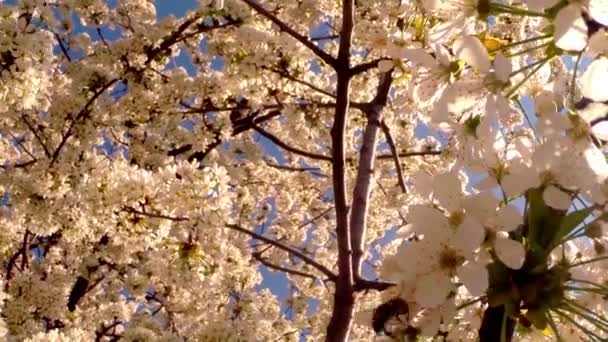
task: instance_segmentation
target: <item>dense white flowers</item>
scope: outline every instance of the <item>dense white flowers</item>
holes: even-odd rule
[[[354,340],[414,340],[419,336],[450,341],[542,340],[549,336],[564,340],[606,340],[608,323],[605,317],[608,181],[605,143],[608,139],[608,6],[605,0],[573,1],[527,0],[522,3],[481,0],[357,1],[204,0],[179,17],[167,16],[153,0],[20,1],[0,3],[0,228],[0,339],[11,341],[157,340],[246,341]]]

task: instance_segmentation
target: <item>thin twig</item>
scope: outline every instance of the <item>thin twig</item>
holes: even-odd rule
[[[330,161],[333,159],[327,156],[313,153],[305,151],[287,144],[272,134],[266,131],[262,128],[256,124],[252,124],[254,130],[258,133],[266,138],[271,141],[278,146],[289,152],[309,158],[314,159],[321,160]]]
[[[282,21],[269,11],[267,10],[255,0],[241,0],[244,2],[258,13],[265,17],[279,27],[280,29],[288,34],[301,43],[309,49],[318,57],[327,64],[333,66],[335,69],[337,63],[336,59],[324,51],[307,38],[294,30],[288,25]]]
[[[224,227],[235,230],[250,236],[253,238],[269,244],[282,250],[285,251],[317,269],[326,276],[330,280],[334,281],[337,277],[333,272],[326,267],[319,263],[315,260],[294,248],[272,239],[268,238],[249,230],[233,224],[228,224]]]
[[[251,256],[265,266],[269,268],[284,272],[290,274],[312,279],[317,279],[317,277],[311,274],[293,269],[274,264],[270,262],[266,259],[261,256],[261,253],[257,252],[253,252]]]
[[[26,115],[24,113],[21,118],[32,133],[43,149],[45,154],[47,158],[51,158],[51,155],[46,145],[41,138],[38,133],[27,119]]]
[[[390,129],[384,120],[382,120],[381,125],[383,131],[387,142],[391,150],[391,154],[392,154],[396,170],[397,171],[398,183],[403,193],[407,193],[407,190],[404,178],[402,169],[399,155],[396,147],[395,142],[390,131]]]

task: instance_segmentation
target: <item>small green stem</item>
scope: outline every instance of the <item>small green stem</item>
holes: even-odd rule
[[[500,48],[500,50],[504,50],[521,45],[539,40],[551,38],[553,36],[550,34],[545,34],[547,35],[543,35],[530,38],[519,41],[505,45]]]
[[[553,56],[543,59],[544,62],[540,64],[533,68],[531,72],[524,77],[512,90],[507,93],[505,97],[510,98],[527,80],[541,68],[544,64],[550,60]]]
[[[606,340],[602,338],[588,329],[583,326],[570,317],[565,313],[559,310],[560,309],[555,309],[557,310],[554,310],[557,314],[561,316],[573,324],[588,335],[589,336],[591,336],[595,338],[599,341],[604,341]]]
[[[514,71],[509,74],[509,77],[512,77],[519,73],[523,72],[540,64],[543,64],[549,59],[553,57],[548,57],[546,58],[545,58],[529,64],[519,69]]]
[[[540,138],[539,138],[534,126],[532,124],[530,119],[519,98],[515,99],[515,100],[518,106],[522,112],[526,121],[530,128],[534,132],[535,140],[540,143]]]
[[[608,329],[608,320],[601,316],[595,312],[571,300],[565,299],[564,303],[569,307],[576,311],[580,311],[581,313],[580,315],[584,317],[589,316],[588,320],[592,319],[598,326],[601,325],[604,330]]]
[[[599,257],[583,261],[577,262],[579,263],[574,263],[568,266],[570,268],[572,268],[595,262],[597,261],[606,260],[608,259],[608,256],[601,256],[603,257]]]
[[[570,281],[576,282],[588,285],[596,286],[597,287],[608,291],[608,287],[601,284],[598,284],[594,282],[582,279],[571,278]]]
[[[578,53],[576,61],[574,66],[573,73],[571,81],[570,100],[570,105],[572,106],[574,105],[574,101],[576,86],[576,77],[582,57],[583,54],[582,51]]]
[[[608,292],[604,290],[600,289],[584,287],[564,286],[563,288],[570,291],[585,292],[595,293],[597,294],[604,295],[608,294]]]
[[[554,42],[549,41],[541,44],[530,47],[526,49],[521,50],[516,52],[505,54],[505,57],[509,57],[508,58],[517,56],[529,53],[532,51],[542,48],[546,47],[553,43]]]
[[[556,337],[556,341],[559,342],[563,342],[563,339],[562,339],[556,324],[553,318],[549,312],[546,313],[547,320]]]

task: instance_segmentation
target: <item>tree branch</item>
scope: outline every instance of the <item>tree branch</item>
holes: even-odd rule
[[[303,85],[308,87],[313,90],[321,94],[335,99],[336,95],[319,87],[318,87],[311,83],[297,78],[286,72],[273,68],[265,67],[261,67],[262,69],[270,71],[284,78]]]
[[[311,274],[293,269],[274,264],[270,262],[266,259],[262,257],[260,252],[254,252],[251,256],[265,266],[272,269],[283,272],[299,276],[312,279],[317,279],[317,277]]]
[[[225,227],[231,229],[235,230],[250,236],[255,239],[259,240],[282,250],[300,259],[304,262],[310,265],[315,268],[326,276],[330,281],[335,281],[337,277],[333,272],[326,267],[310,257],[295,249],[278,241],[268,238],[249,230],[233,224],[226,224]]]
[[[351,244],[353,251],[352,259],[353,275],[356,283],[361,276],[360,275],[362,260],[364,253],[366,228],[370,193],[371,193],[371,182],[373,176],[377,137],[381,124],[381,119],[382,112],[388,100],[388,94],[393,80],[392,70],[381,75],[380,80],[375,98],[370,103],[369,109],[366,113],[367,117],[367,124],[364,132],[362,148],[361,148],[358,171],[353,195],[350,226]]]
[[[402,169],[399,155],[393,138],[391,134],[390,129],[384,120],[382,120],[381,125],[383,131],[387,142],[391,150],[391,152],[397,173],[398,180],[398,184],[404,194],[408,192],[407,191]]]
[[[115,83],[119,80],[117,79],[111,80],[94,93],[94,95],[89,99],[85,105],[71,122],[67,130],[58,146],[52,155],[51,161],[49,165],[49,169],[53,166],[59,156],[59,154],[69,138],[71,137],[73,129],[78,121],[90,113],[89,107],[94,103],[96,99]]]
[[[51,158],[51,155],[46,145],[43,141],[38,133],[27,119],[26,115],[25,114],[21,117],[24,122],[28,128],[33,134],[36,139],[43,149],[44,153],[47,158]]]
[[[397,155],[401,158],[413,157],[418,156],[428,156],[439,155],[444,152],[443,151],[433,150],[429,151],[421,151],[405,152],[401,152]],[[390,154],[382,154],[377,156],[377,159],[383,160],[388,159],[393,159],[394,157],[392,153]]]
[[[335,68],[337,63],[336,59],[324,51],[307,38],[294,30],[285,23],[278,18],[273,14],[260,5],[257,1],[253,0],[241,0],[244,2],[258,13],[265,17],[276,25],[282,30],[297,40],[309,49],[318,57],[327,64]]]
[[[355,284],[355,291],[359,292],[362,291],[374,290],[379,291],[384,291],[392,287],[397,285],[393,283],[374,280],[359,279]]]
[[[326,342],[340,342],[347,341],[353,318],[355,301],[354,294],[354,285],[352,272],[351,245],[346,189],[345,170],[345,147],[344,141],[350,101],[349,97],[351,76],[350,71],[350,58],[355,11],[354,0],[343,0],[342,17],[342,25],[337,62],[334,68],[337,74],[336,108],[334,118],[334,122],[331,130],[332,146],[332,179],[336,212],[336,231],[338,250],[338,266],[339,272],[334,293],[332,313],[326,332]]]
[[[389,60],[389,58],[380,58],[372,61],[363,63],[355,66],[350,69],[350,73],[353,77],[357,75],[365,72],[378,67],[379,62],[385,60]]]
[[[275,136],[268,132],[263,129],[255,124],[252,124],[254,129],[258,133],[271,141],[278,146],[289,152],[309,158],[314,159],[320,160],[331,161],[332,158],[322,155],[308,152],[288,145]]]

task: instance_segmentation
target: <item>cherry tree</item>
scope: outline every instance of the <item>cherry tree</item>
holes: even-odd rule
[[[0,335],[8,341],[515,341],[605,341],[608,337],[607,305],[608,171],[604,145],[608,138],[608,5],[605,0],[446,1],[355,1],[205,0],[181,17],[158,17],[155,2],[147,0],[19,0],[0,4],[0,245],[2,265]],[[284,295],[273,293],[263,281],[278,274]]]

